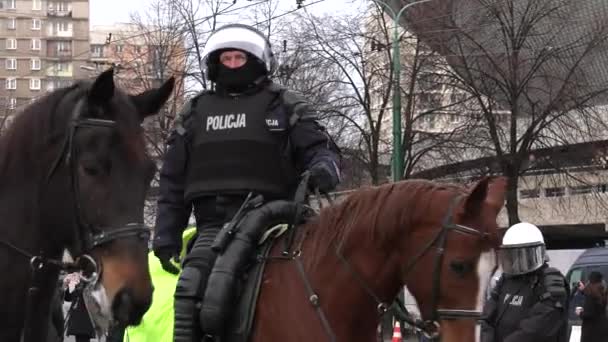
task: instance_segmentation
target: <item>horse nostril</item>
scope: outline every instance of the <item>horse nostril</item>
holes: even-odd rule
[[[132,295],[128,289],[121,289],[116,295],[112,304],[112,311],[114,319],[119,322],[123,323],[127,323],[129,322],[133,305]]]
[[[112,310],[115,320],[125,325],[136,325],[140,323],[142,318],[151,305],[152,297],[148,296],[142,300],[134,296],[133,291],[129,288],[122,288],[117,294],[112,305]]]

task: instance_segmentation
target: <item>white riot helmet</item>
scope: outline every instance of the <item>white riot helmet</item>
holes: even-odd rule
[[[523,222],[514,225],[509,228],[503,237],[501,246],[498,252],[499,262],[503,272],[508,275],[519,275],[532,272],[540,268],[547,261],[546,256],[546,250],[544,238],[539,228],[529,223]]]
[[[214,52],[227,49],[236,49],[244,51],[255,57],[264,64],[268,75],[272,75],[277,67],[277,62],[272,51],[271,45],[267,38],[258,30],[250,26],[242,24],[230,24],[221,27],[211,34],[206,43],[202,55],[202,61],[205,68],[205,74],[210,75],[210,64],[216,63],[217,61],[210,60]],[[210,80],[214,81],[211,76]]]

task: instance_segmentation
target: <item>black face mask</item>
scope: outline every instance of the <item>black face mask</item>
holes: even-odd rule
[[[261,64],[256,61],[249,59],[243,66],[233,69],[227,67],[220,63],[217,68],[216,84],[230,92],[241,92],[256,85],[256,81],[266,74],[265,68]]]

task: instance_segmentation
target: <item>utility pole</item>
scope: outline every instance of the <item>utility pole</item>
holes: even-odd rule
[[[401,180],[404,172],[402,143],[401,106],[400,77],[401,70],[400,55],[399,22],[401,15],[410,7],[414,5],[430,1],[432,0],[421,0],[410,3],[401,8],[399,12],[395,12],[387,3],[379,0],[370,0],[384,7],[390,15],[394,25],[392,42],[393,52],[392,74],[393,82],[391,89],[393,94],[393,108],[392,112],[393,116],[393,149],[391,165],[392,180],[395,182]]]

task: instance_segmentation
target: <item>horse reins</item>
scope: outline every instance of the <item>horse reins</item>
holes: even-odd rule
[[[78,234],[77,245],[74,249],[76,255],[75,262],[66,262],[47,257],[42,254],[36,255],[24,250],[5,240],[0,240],[0,244],[5,246],[30,260],[29,264],[32,270],[32,282],[27,295],[27,301],[31,307],[26,309],[26,314],[24,328],[25,335],[24,342],[29,342],[28,331],[35,330],[27,324],[33,324],[31,316],[36,309],[35,307],[39,301],[40,287],[44,282],[42,275],[44,269],[51,267],[57,270],[69,272],[82,271],[82,279],[89,284],[94,284],[99,278],[102,271],[100,263],[96,262],[93,256],[86,254],[95,248],[115,240],[135,237],[148,242],[150,235],[150,229],[142,222],[130,223],[120,227],[98,227],[85,222],[79,199],[79,187],[77,166],[75,157],[77,150],[73,140],[78,128],[116,128],[116,121],[112,120],[85,118],[79,118],[85,99],[79,99],[72,112],[68,128],[59,153],[47,175],[45,185],[48,186],[61,164],[64,162],[69,172],[71,197],[74,207],[74,214],[75,230]],[[70,92],[78,87],[74,87],[63,96],[59,103],[65,99]]]
[[[393,300],[404,315],[404,321],[423,333],[428,338],[437,338],[440,334],[440,320],[467,319],[479,319],[481,313],[474,310],[438,309],[440,293],[440,276],[447,240],[447,236],[450,231],[487,238],[490,234],[468,227],[453,223],[453,217],[454,209],[461,197],[460,195],[452,199],[441,228],[438,232],[411,261],[404,269],[406,277],[416,264],[429,250],[436,246],[437,252],[434,259],[434,268],[431,304],[431,317],[427,320],[418,319],[411,315],[405,306],[398,297]],[[333,342],[336,338],[328,319],[320,305],[319,296],[315,293],[311,283],[305,272],[301,259],[301,248],[293,252],[283,251],[284,259],[290,253],[290,259],[295,261],[299,273],[303,281],[311,304],[315,309],[329,340]],[[335,250],[335,254],[365,293],[374,300],[379,315],[383,315],[388,310],[390,302],[382,300],[373,290],[342,253],[342,247],[346,239],[343,239]],[[332,201],[330,196],[325,196],[331,205]]]

